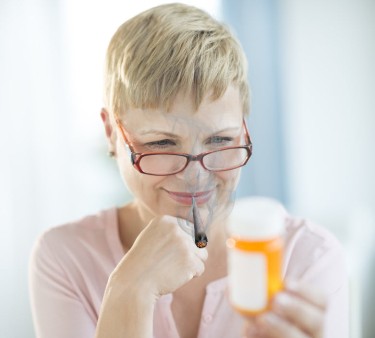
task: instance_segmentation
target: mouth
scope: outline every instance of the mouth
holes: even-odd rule
[[[197,204],[200,205],[205,204],[211,197],[214,191],[213,189],[211,190],[192,193],[182,192],[177,192],[165,190],[170,198],[179,203],[185,205],[192,205],[192,198],[194,197]]]

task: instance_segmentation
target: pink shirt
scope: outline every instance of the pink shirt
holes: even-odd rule
[[[38,240],[34,248],[30,263],[30,287],[32,311],[37,338],[91,338],[95,336],[95,329],[105,288],[109,276],[124,255],[118,232],[117,210],[113,208],[84,219],[48,230]],[[348,338],[348,295],[346,270],[341,247],[335,238],[322,228],[305,221],[289,217],[287,223],[284,277],[306,281],[326,292],[329,296],[329,305],[326,317],[325,338]],[[234,311],[229,304],[225,291],[227,282],[227,277],[211,282],[207,287],[199,330],[198,338],[233,338],[240,337],[244,319]],[[154,317],[154,338],[177,338],[178,334],[171,310],[172,293],[160,298],[155,308]]]

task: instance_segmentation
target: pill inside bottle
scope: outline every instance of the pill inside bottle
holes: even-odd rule
[[[237,202],[229,219],[228,229],[229,237],[227,241],[228,255],[228,281],[230,302],[235,310],[244,315],[250,316],[259,314],[267,310],[274,295],[283,288],[282,274],[283,252],[283,237],[287,212],[282,205],[273,199],[258,197],[252,197]]]

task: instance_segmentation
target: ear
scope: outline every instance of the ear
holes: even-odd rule
[[[105,108],[102,108],[101,111],[100,115],[105,129],[105,133],[106,135],[110,154],[115,152],[115,146],[116,134],[112,125],[110,116],[108,112]]]

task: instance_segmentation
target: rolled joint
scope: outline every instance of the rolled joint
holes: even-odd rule
[[[207,246],[207,244],[208,240],[206,235],[205,232],[200,230],[202,226],[200,216],[199,218],[199,213],[198,209],[196,205],[195,199],[193,196],[192,198],[193,215],[194,227],[195,243],[198,248],[203,248]]]

